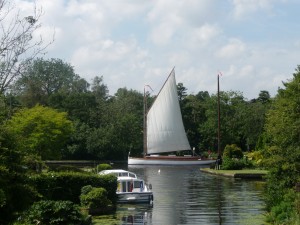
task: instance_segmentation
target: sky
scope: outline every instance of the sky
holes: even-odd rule
[[[35,33],[36,37],[42,35],[45,41],[49,41],[55,33],[55,41],[47,49],[47,53],[44,58],[59,58],[72,65],[79,76],[84,78],[90,83],[95,76],[103,76],[103,82],[107,85],[110,95],[114,95],[119,88],[133,89],[142,93],[146,84],[150,85],[153,90],[153,94],[157,94],[171,70],[175,67],[176,81],[186,87],[188,94],[196,94],[201,91],[207,91],[211,94],[217,94],[217,74],[221,71],[220,85],[221,91],[238,91],[248,100],[258,97],[260,91],[267,90],[273,98],[283,83],[291,79],[296,68],[300,63],[300,0],[294,0],[37,0],[38,7],[42,7],[41,28]],[[17,5],[24,14],[32,12],[32,0],[16,0]]]

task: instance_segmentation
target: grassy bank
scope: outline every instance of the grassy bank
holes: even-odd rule
[[[218,170],[206,168],[202,168],[200,169],[202,172],[211,173],[209,174],[219,175],[236,178],[247,179],[263,179],[268,172],[267,170],[255,170],[251,169],[239,170]]]

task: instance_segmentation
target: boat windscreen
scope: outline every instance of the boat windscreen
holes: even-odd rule
[[[136,175],[132,173],[129,173],[129,177],[136,178]]]
[[[138,188],[143,187],[143,182],[138,180],[136,181],[134,181],[134,188]]]

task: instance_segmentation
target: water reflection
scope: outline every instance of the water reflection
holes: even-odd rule
[[[125,225],[139,225],[152,224],[152,206],[150,205],[145,204],[125,205],[119,204],[116,213],[121,220],[120,224]]]
[[[199,166],[176,167],[168,166],[129,166],[129,170],[144,178],[147,183],[151,183],[153,188],[154,198],[153,208],[146,205],[119,205],[115,216],[121,219],[120,224],[145,224],[149,225],[156,224],[160,225],[169,224],[188,224],[192,225],[197,224],[220,224],[224,225],[231,224],[253,224],[253,218],[257,220],[254,224],[263,224],[264,203],[262,197],[262,182],[252,181],[237,180],[215,176],[203,173],[199,170]]]

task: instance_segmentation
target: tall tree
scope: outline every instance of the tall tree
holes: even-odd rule
[[[187,88],[183,86],[183,83],[178,83],[177,86],[177,91],[180,104],[181,103],[183,99],[187,96]]]
[[[109,92],[107,87],[103,82],[103,76],[99,77],[97,76],[93,79],[91,87],[92,91],[97,98],[98,99],[107,99],[108,95]]]
[[[287,82],[283,83],[284,87],[285,88],[279,89],[278,93],[274,100],[272,107],[267,115],[265,128],[266,144],[264,150],[265,164],[270,171],[267,186],[268,193],[267,198],[267,204],[269,208],[275,206],[278,213],[278,208],[282,210],[282,215],[285,209],[286,211],[286,207],[279,208],[285,205],[294,205],[294,209],[292,206],[285,213],[291,217],[294,210],[299,220],[300,213],[299,206],[300,198],[299,193],[294,195],[295,200],[291,202],[292,197],[291,193],[294,192],[295,184],[300,182],[300,67],[298,65],[292,79]],[[291,224],[288,217],[286,221],[277,221],[278,224]],[[284,203],[288,198],[290,202]]]
[[[265,103],[269,103],[271,99],[269,92],[265,90],[261,90],[263,91],[260,91],[259,96],[257,100],[262,103],[265,104]]]
[[[270,142],[267,146],[275,148],[276,147],[277,151],[268,152],[271,159],[276,161],[276,164],[272,163],[270,166],[274,167],[288,171],[284,180],[287,181],[287,176],[291,180],[285,185],[289,186],[295,184],[295,179],[299,178],[300,170],[300,66],[298,66],[295,73],[293,75],[293,79],[288,82],[283,83],[285,88],[279,90],[277,95],[275,98],[272,108],[267,115],[266,126],[266,134],[268,135]]]
[[[40,157],[42,160],[51,159],[60,159],[62,154],[62,150],[66,148],[66,144],[67,140],[73,129],[72,122],[66,118],[66,113],[60,113],[55,110],[50,108],[37,105],[30,109],[23,109],[13,115],[13,117],[7,122],[6,127],[10,131],[11,135],[16,136],[20,144],[19,148],[25,152],[29,155]]]
[[[24,17],[21,15],[20,11],[15,4],[13,0],[2,0],[0,3],[0,94],[4,93],[9,87],[22,73],[27,63],[33,60],[38,55],[42,53],[50,43],[44,44],[42,37],[39,39],[34,39],[33,34],[41,27],[41,23],[39,21],[43,12],[41,8],[37,8],[35,4],[33,4],[33,10],[31,15]]]
[[[27,64],[24,72],[22,76],[18,80],[15,86],[15,88],[25,104],[25,105],[32,106],[38,103],[45,105],[50,95],[60,92],[68,92],[72,90],[76,84],[76,90],[83,87],[77,87],[80,80],[79,76],[75,74],[73,67],[69,63],[64,62],[60,59],[51,59],[47,60],[39,58]],[[86,83],[82,84],[86,86]]]
[[[242,94],[238,92],[231,91],[227,92],[220,92],[221,124],[221,150],[228,144],[236,144],[241,147],[245,149],[245,138],[242,130],[244,115],[242,110],[246,103]],[[217,143],[218,120],[217,109],[217,95],[212,95],[206,102],[206,109],[205,114],[207,119],[203,124],[199,124],[199,133],[202,133],[201,147],[205,147],[212,150],[217,148]]]
[[[0,224],[10,224],[19,215],[19,213],[31,205],[37,198],[37,192],[33,189],[28,182],[26,174],[27,170],[25,169],[28,168],[25,162],[27,155],[18,148],[19,144],[19,140],[16,136],[11,134],[5,127],[1,125],[0,128]]]
[[[240,109],[243,115],[243,119],[241,128],[240,128],[243,134],[243,136],[245,140],[246,148],[243,150],[254,150],[259,139],[262,134],[263,134],[264,130],[265,120],[266,114],[270,106],[270,104],[266,104],[259,101],[255,102],[252,101],[248,102]]]
[[[142,135],[143,127],[143,95],[136,91],[132,90],[128,90],[125,88],[120,88],[111,100],[110,107],[109,121],[110,121],[109,127],[113,126],[115,136],[114,143],[113,143],[119,154],[125,157],[130,150],[133,155],[142,152],[143,140],[143,133]]]
[[[209,98],[209,96],[208,92],[200,92],[196,95],[188,95],[182,102],[182,108],[181,108],[184,125],[187,135],[190,144],[192,148],[195,147],[196,153],[200,154],[199,149],[202,151],[205,149],[207,150],[207,146],[203,146],[203,134],[199,133],[198,127],[205,123],[207,119],[205,114],[206,108],[206,102]]]

